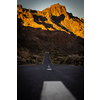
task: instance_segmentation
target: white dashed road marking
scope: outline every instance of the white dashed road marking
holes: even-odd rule
[[[49,64],[47,70],[52,70]]]
[[[41,100],[76,100],[76,99],[71,93],[64,85],[61,81],[44,81],[43,87],[41,95]]]

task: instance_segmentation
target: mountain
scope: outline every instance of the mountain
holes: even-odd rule
[[[39,11],[23,8],[22,9],[22,5],[17,4],[17,52],[18,60],[17,58],[18,64],[35,63],[35,64],[40,61],[41,63],[43,60],[44,52],[49,51],[51,55],[58,55],[58,54],[63,57],[66,56],[76,54],[84,56],[84,20],[81,18],[75,17],[70,13],[67,12],[65,8],[66,7],[58,4],[60,3],[52,5],[50,7],[43,10],[44,11]],[[64,59],[63,63],[67,62]],[[53,58],[52,56],[52,60],[54,60]],[[60,60],[58,59],[57,59],[58,61]]]
[[[23,23],[24,26],[28,26],[36,28],[40,28],[44,30],[57,31],[55,30],[64,31],[69,34],[72,32],[77,36],[82,37],[80,38],[84,38],[84,20],[81,18],[75,17],[70,13],[66,12],[65,6],[58,5],[60,4],[58,3],[59,4],[55,4],[50,7],[45,9],[42,11],[38,11],[29,9],[29,10],[24,8],[23,9],[21,5],[17,5],[17,14],[19,19],[22,19]]]

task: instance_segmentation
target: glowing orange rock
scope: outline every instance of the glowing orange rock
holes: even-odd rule
[[[36,28],[40,28],[44,30],[48,30],[53,31],[55,30],[64,31],[69,34],[72,32],[77,36],[82,37],[80,38],[84,38],[84,20],[81,18],[75,17],[70,13],[67,12],[65,8],[65,6],[59,5],[59,3],[52,5],[51,6],[47,8],[42,11],[34,11],[30,9],[29,10],[24,8],[22,8],[22,6],[18,4],[17,7],[17,17],[23,21],[23,25],[26,26],[28,26]]]

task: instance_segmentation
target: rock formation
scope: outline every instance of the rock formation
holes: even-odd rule
[[[58,4],[60,3],[52,5],[50,7],[45,9],[42,11],[37,11],[35,10],[22,8],[22,5],[19,5],[18,3],[17,8],[17,15],[18,19],[21,19],[22,21],[23,26],[27,26],[35,28],[41,28],[42,30],[57,31],[63,31],[69,34],[73,34],[72,33],[79,37],[84,38],[84,20],[81,18],[75,17],[70,13],[67,12],[65,8],[66,7]]]

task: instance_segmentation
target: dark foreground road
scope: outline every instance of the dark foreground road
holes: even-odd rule
[[[84,67],[82,66],[77,66],[61,65],[53,65],[50,60],[49,55],[49,53],[45,53],[45,56],[43,65],[32,65],[18,66],[17,69],[17,100],[41,100],[41,94],[43,87],[43,83],[46,82],[55,82],[59,81],[63,83],[65,87],[69,90],[76,99],[77,100],[84,100]],[[46,70],[49,68],[51,70]]]

